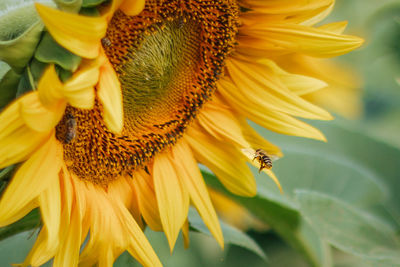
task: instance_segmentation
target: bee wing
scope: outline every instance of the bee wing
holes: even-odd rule
[[[272,161],[275,161],[280,159],[281,158],[275,155],[268,154],[268,155]]]
[[[249,158],[253,159],[255,156],[255,150],[251,148],[243,148],[242,150],[241,148],[242,153],[246,155]]]

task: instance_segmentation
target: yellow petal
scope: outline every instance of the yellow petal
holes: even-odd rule
[[[268,169],[263,169],[263,170],[275,183],[278,187],[281,193],[283,193],[283,190],[278,179],[272,170]]]
[[[227,92],[234,90],[238,90],[232,83],[225,79],[218,81],[219,91],[230,104],[239,112],[263,127],[279,133],[310,138],[324,141],[326,140],[323,134],[317,129],[301,121],[283,113],[263,108],[263,107],[251,105],[242,98],[236,98]]]
[[[44,264],[50,260],[55,254],[58,248],[58,243],[55,244],[50,242],[49,241],[47,233],[48,233],[46,226],[43,226],[43,227],[39,234],[33,247],[26,258],[23,264],[22,263],[22,267],[35,266],[40,266]]]
[[[133,181],[138,197],[139,207],[143,217],[145,221],[153,231],[162,231],[162,227],[158,205],[154,190],[154,186],[152,182],[152,178],[148,175],[140,171],[136,171],[134,180]]]
[[[242,133],[241,126],[236,117],[229,108],[225,105],[216,97],[214,97],[213,101],[205,104],[201,111],[197,116],[198,122],[203,128],[207,130],[209,134],[221,141],[230,141],[237,146],[241,148],[246,147],[250,147],[248,143],[244,138]]]
[[[133,16],[139,14],[144,8],[145,4],[145,0],[125,0],[120,6],[120,8],[125,14],[129,16]]]
[[[80,212],[80,205],[77,200],[72,208],[71,218],[69,222],[64,221],[60,228],[60,246],[58,251],[54,258],[53,266],[57,267],[68,266],[76,266],[78,265],[80,246],[81,246],[82,226],[82,218]]]
[[[230,90],[225,93],[230,94],[241,101],[246,101],[248,105],[258,106],[262,109],[270,109],[286,113],[295,116],[312,119],[332,119],[332,116],[325,110],[303,99],[286,88],[279,79],[279,74],[274,73],[274,70],[270,67],[271,61],[258,63],[255,63],[232,59],[227,62],[227,66],[232,79],[237,86],[237,90]]]
[[[255,195],[257,191],[256,184],[252,173],[246,163],[246,159],[239,150],[231,145],[213,138],[204,134],[202,130],[192,126],[188,129],[186,139],[193,150],[195,157],[202,163],[212,170],[220,181],[228,190],[237,195],[250,197]]]
[[[127,232],[126,234],[129,241],[130,241],[127,249],[142,265],[147,266],[152,266],[156,267],[158,266],[162,266],[156,254],[152,248],[146,237],[140,228],[126,209],[120,209],[121,215],[120,213],[121,222],[122,220],[125,224]]]
[[[184,244],[184,248],[187,249],[188,249],[190,244],[189,233],[189,224],[188,220],[186,220],[182,228],[182,233]]]
[[[63,85],[59,79],[53,64],[52,64],[48,67],[47,67],[39,81],[38,86],[39,98],[43,105],[48,108],[52,108],[54,104],[56,106],[58,102],[63,99],[62,89],[63,91]]]
[[[174,167],[174,163],[168,155],[164,153],[157,156],[154,161],[153,170],[153,176],[154,186],[162,224],[169,243],[171,252],[172,252],[174,246],[180,230],[182,227],[188,215],[189,203],[189,196],[187,191],[181,184],[180,180],[185,179],[185,177],[179,177]],[[180,162],[175,162],[175,164],[180,164]]]
[[[62,101],[58,101],[53,105],[51,106],[51,110],[45,108],[39,98],[38,92],[32,92],[25,97],[21,99],[20,104],[20,113],[23,120],[26,125],[30,128],[38,132],[49,132],[56,126],[63,116],[66,105],[66,102]]]
[[[63,90],[63,94],[70,104],[76,108],[89,109],[93,108],[94,104],[95,97],[94,86],[98,83],[99,79],[99,64],[97,60],[93,62],[83,62],[80,67],[80,68],[65,84]]]
[[[319,9],[325,6],[330,6],[334,0],[295,0],[297,1],[289,0],[269,1],[261,0],[243,0],[243,5],[249,8],[255,9],[259,12],[264,12],[270,14],[281,14],[302,13],[311,10]]]
[[[74,198],[74,194],[75,194],[71,180],[70,174],[65,164],[65,162],[62,166],[62,171],[60,175],[60,189],[62,193],[62,199],[63,207],[65,211],[65,215],[63,212],[63,220],[68,221],[70,220],[70,216],[72,208],[72,203]]]
[[[101,44],[100,42],[101,38],[105,36],[107,25],[105,18],[101,17],[89,17],[76,14],[68,13],[48,7],[39,3],[35,3],[36,8],[47,29],[55,40],[63,47],[71,51],[71,52],[84,58],[93,58],[97,57],[100,51]]]
[[[248,125],[246,120],[242,117],[240,119],[242,127],[243,134],[245,138],[251,145],[251,147],[256,148],[260,148],[268,152],[269,154],[274,155],[278,157],[282,157],[283,155],[279,147],[273,144],[265,139],[260,135],[249,125]]]
[[[59,231],[61,216],[61,198],[59,178],[49,181],[49,185],[47,189],[43,191],[43,192],[39,197],[41,216],[47,232],[47,242],[53,246],[58,246],[59,236]]]
[[[24,160],[46,140],[47,140],[50,134],[49,132],[37,132],[27,126],[20,112],[21,110],[21,106],[25,106],[25,103],[30,103],[30,100],[35,98],[36,92],[30,92],[19,98],[13,102],[4,110],[0,113],[0,169]]]
[[[314,92],[319,90],[328,86],[329,85],[325,82],[321,80],[314,78],[302,75],[292,74],[287,73],[279,76],[281,80],[289,90],[290,90],[294,93],[301,96],[302,95]]]
[[[214,237],[222,248],[224,247],[224,241],[217,215],[212,204],[204,181],[190,148],[185,140],[181,140],[174,146],[173,155],[176,162],[178,176],[183,178],[181,180],[188,191],[190,198],[204,222]]]
[[[281,23],[259,23],[242,29],[246,34],[252,37],[261,39],[271,44],[288,50],[292,52],[303,53],[317,57],[332,57],[342,55],[355,49],[362,45],[363,41],[361,38],[348,35],[342,35],[316,28],[295,24]]]
[[[123,115],[122,94],[121,90],[120,83],[113,68],[108,60],[107,60],[101,68],[100,71],[100,77],[98,87],[98,95],[103,105],[104,111],[104,120],[108,128],[112,131],[116,133],[121,132],[123,125]]]
[[[24,163],[18,170],[4,193],[0,202],[0,226],[4,226],[14,222],[17,218],[14,216],[27,205],[40,195],[56,179],[58,179],[58,174],[61,169],[62,151],[53,136]],[[21,217],[26,214],[19,214]]]

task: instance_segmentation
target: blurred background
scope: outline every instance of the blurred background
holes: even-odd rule
[[[283,196],[269,178],[254,171],[259,186],[260,195],[254,200],[235,198],[231,200],[221,199],[216,195],[214,199],[227,220],[234,221],[242,231],[223,225],[226,244],[224,251],[220,249],[215,241],[208,236],[195,211],[191,211],[190,221],[191,225],[190,248],[185,251],[181,236],[172,255],[165,237],[161,234],[146,230],[148,237],[165,266],[301,266],[400,266],[400,247],[398,241],[400,223],[400,163],[400,2],[396,0],[337,0],[336,8],[324,22],[348,20],[349,24],[346,33],[362,36],[367,41],[362,48],[335,60],[357,71],[361,82],[361,112],[348,118],[337,115],[334,122],[309,122],[325,132],[328,143],[274,134],[253,124],[261,134],[282,147],[285,157],[274,163],[274,170],[281,181],[284,192]],[[30,230],[0,241],[0,266],[7,266],[11,263],[21,262],[33,244],[37,230]],[[140,266],[125,253],[116,261],[115,266]],[[222,190],[211,174],[204,170],[210,185],[218,191]],[[245,206],[253,215],[237,207],[234,203]]]

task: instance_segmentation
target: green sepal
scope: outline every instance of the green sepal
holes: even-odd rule
[[[45,69],[49,64],[41,62],[33,58],[30,64],[29,65],[29,70],[32,76],[34,84],[34,88],[36,88],[39,81]]]
[[[81,57],[74,54],[62,47],[52,38],[48,32],[45,32],[41,40],[35,53],[35,58],[40,61],[46,63],[54,63],[59,65],[63,68],[74,72],[78,67],[81,62]]]
[[[0,171],[0,179],[1,181],[5,180],[9,180],[11,178],[11,174],[12,175],[15,168],[15,165],[11,165],[5,168]]]
[[[83,8],[94,7],[101,4],[107,0],[83,0],[82,2],[82,6]]]
[[[59,9],[65,11],[75,13],[79,12],[80,9],[82,4],[82,0],[54,0],[54,1]]]
[[[18,97],[26,93],[35,89],[36,87],[36,85],[32,74],[30,70],[30,67],[27,67],[24,72],[19,82],[17,90],[16,97]]]
[[[0,61],[0,80],[2,79],[7,72],[11,69],[9,65],[6,63],[2,61]]]
[[[22,75],[15,73],[14,69],[10,69],[3,77],[0,81],[1,94],[0,95],[0,110],[2,109],[12,101],[16,96],[18,86],[21,76]]]
[[[21,34],[12,39],[8,39],[2,38],[5,36],[0,36],[0,59],[9,64],[14,71],[18,73],[22,73],[25,67],[33,55],[33,54],[40,39],[42,31],[44,27],[43,23],[37,20],[32,26],[27,29]],[[15,30],[11,34],[16,34]]]
[[[55,66],[56,68],[56,72],[58,75],[58,76],[63,83],[67,81],[67,80],[71,78],[73,73],[71,71],[67,70],[64,69],[57,65]]]
[[[101,15],[100,14],[98,10],[96,9],[98,8],[82,8],[79,13],[82,15],[93,17],[97,17]]]

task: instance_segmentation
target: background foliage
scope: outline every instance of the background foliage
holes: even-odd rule
[[[236,197],[225,191],[212,174],[204,169],[203,173],[209,185],[233,198],[269,226],[269,230],[259,231],[251,229],[244,233],[223,223],[224,236],[228,244],[223,252],[208,233],[195,211],[190,210],[191,238],[191,247],[184,251],[182,240],[178,241],[174,253],[170,254],[166,239],[162,234],[145,231],[165,266],[337,266],[400,266],[400,245],[399,241],[400,223],[400,177],[400,91],[400,2],[391,0],[338,0],[336,9],[328,21],[349,20],[348,32],[363,36],[367,41],[363,48],[339,59],[359,70],[364,80],[363,92],[364,114],[357,120],[350,121],[339,117],[333,122],[309,122],[322,130],[327,137],[328,143],[278,135],[254,125],[262,135],[282,147],[285,157],[274,163],[274,169],[282,184],[285,193],[281,194],[269,178],[254,171],[259,187],[259,194],[252,199]],[[38,212],[32,212],[19,225],[0,229],[0,260],[2,266],[22,261],[32,245],[37,234]],[[114,266],[137,266],[136,262],[127,254],[123,254]],[[5,173],[0,173],[0,179]]]

